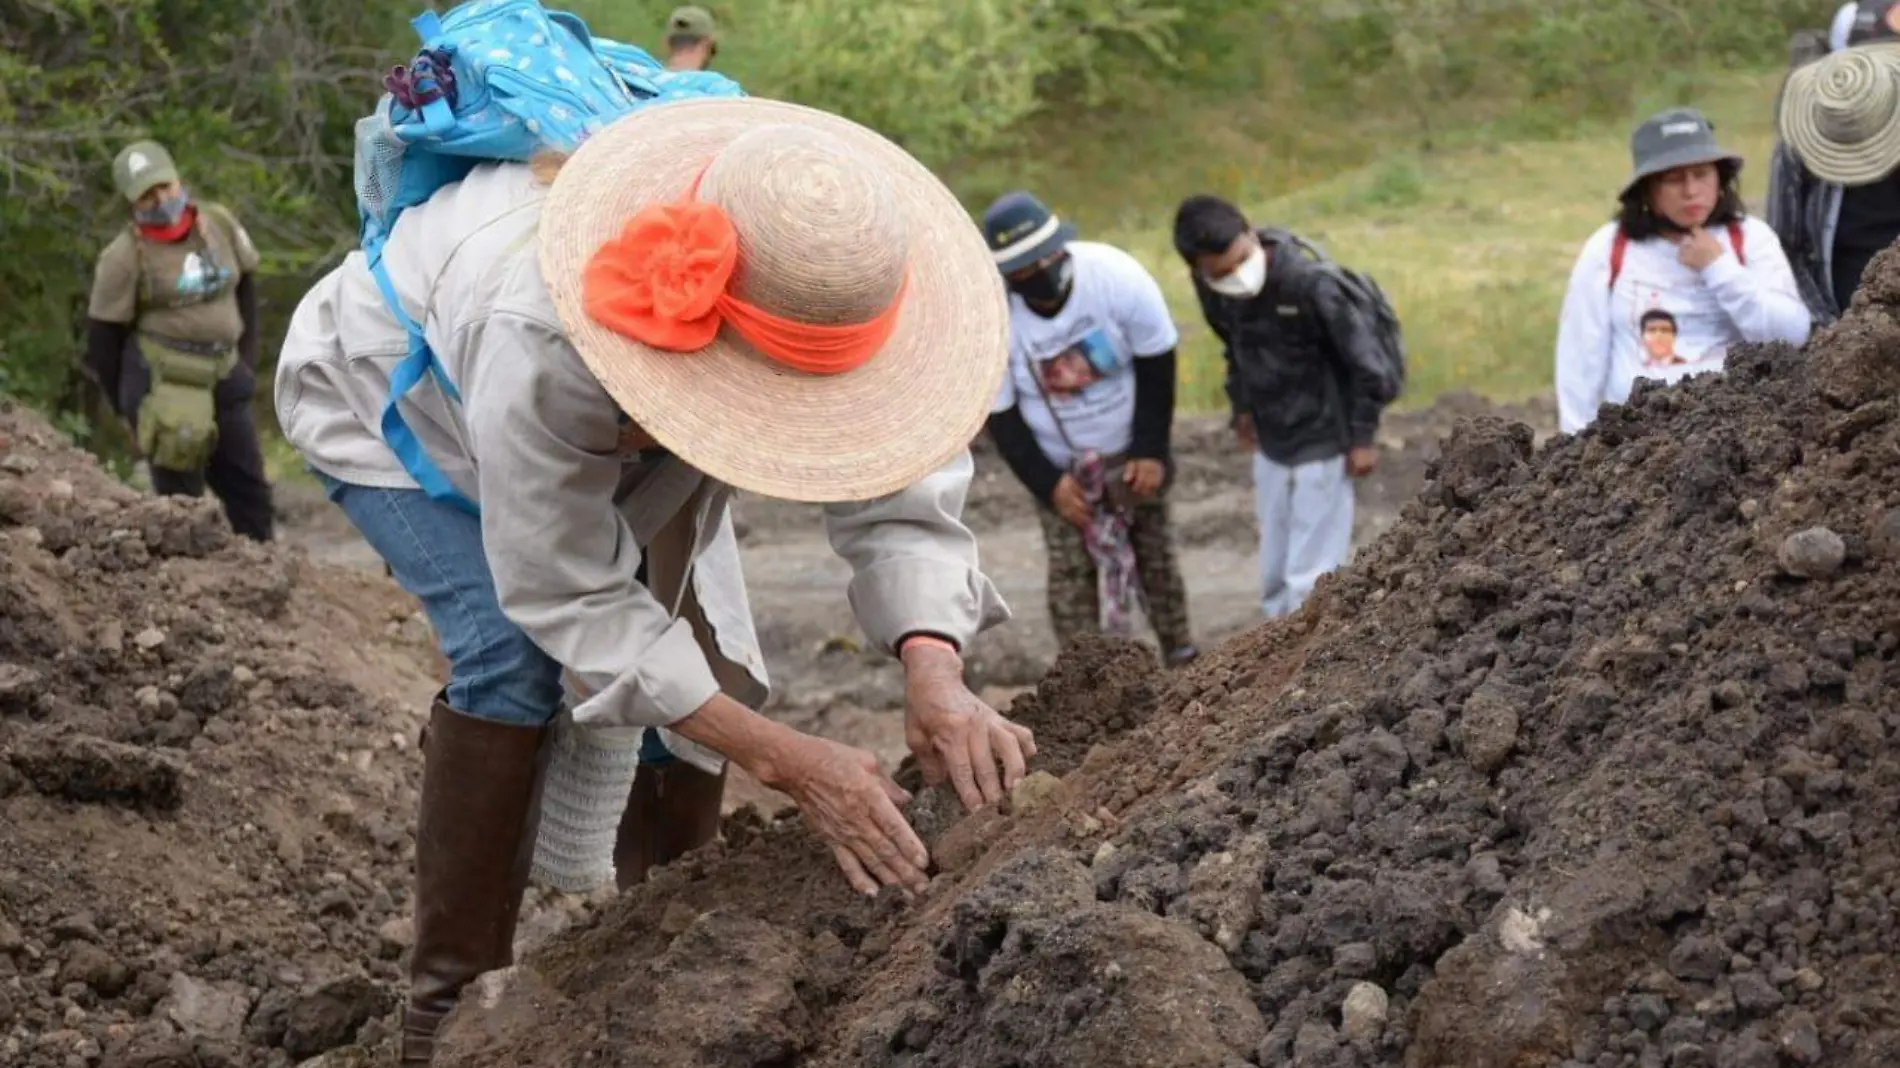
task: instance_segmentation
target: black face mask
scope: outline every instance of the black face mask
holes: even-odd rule
[[[1065,252],[1057,261],[1025,277],[1009,279],[1008,286],[1014,292],[1022,296],[1036,312],[1046,315],[1053,315],[1063,306],[1072,288],[1074,269],[1072,257]]]

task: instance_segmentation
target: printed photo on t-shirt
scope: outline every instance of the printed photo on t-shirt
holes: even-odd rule
[[[1677,353],[1675,347],[1679,332],[1679,327],[1675,316],[1664,308],[1652,308],[1642,314],[1640,321],[1644,352],[1644,362],[1647,367],[1658,368],[1686,363]]]
[[[1722,312],[1707,299],[1698,300],[1658,284],[1633,278],[1630,326],[1640,340],[1641,359],[1645,370],[1661,371],[1690,368],[1698,364],[1718,362],[1725,355],[1726,345],[1710,341],[1723,329]]]
[[[1105,378],[1115,370],[1117,354],[1102,329],[1097,328],[1050,357],[1036,360],[1035,371],[1042,386],[1052,399],[1072,397]]]

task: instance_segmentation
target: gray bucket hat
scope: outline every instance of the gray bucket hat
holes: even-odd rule
[[[1727,162],[1739,170],[1743,162],[1740,156],[1721,147],[1715,137],[1713,125],[1698,111],[1692,108],[1672,108],[1652,116],[1637,127],[1631,137],[1632,173],[1618,197],[1626,197],[1645,179],[1677,168],[1701,164]]]

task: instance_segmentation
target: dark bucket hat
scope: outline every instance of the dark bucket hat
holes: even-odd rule
[[[982,222],[984,236],[1000,272],[1007,275],[1032,265],[1066,246],[1075,236],[1075,229],[1056,215],[1034,196],[1026,192],[1012,192],[999,198],[985,211]]]
[[[1716,140],[1712,124],[1698,111],[1692,108],[1675,108],[1663,111],[1647,119],[1637,127],[1631,137],[1632,173],[1618,197],[1626,197],[1645,179],[1677,168],[1709,163],[1731,163],[1738,171],[1744,162],[1740,156],[1721,147]]]

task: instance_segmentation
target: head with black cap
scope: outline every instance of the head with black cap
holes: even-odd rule
[[[996,199],[983,214],[982,228],[993,257],[1011,292],[1021,297],[1031,310],[1048,318],[1058,314],[1065,304],[1074,283],[1074,263],[1067,247],[1075,235],[1074,228],[1028,192],[1013,192]]]

